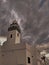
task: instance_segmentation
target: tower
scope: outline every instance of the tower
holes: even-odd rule
[[[8,35],[7,40],[9,44],[19,44],[20,42],[20,32],[21,34],[20,28],[17,22],[16,21],[15,19],[11,25],[10,23],[10,27],[8,29]]]

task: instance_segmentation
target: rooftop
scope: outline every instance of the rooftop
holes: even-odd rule
[[[9,26],[8,31],[17,30],[19,31],[17,32],[21,32],[20,29],[20,28],[16,20],[15,19],[11,25],[10,23],[10,28]]]

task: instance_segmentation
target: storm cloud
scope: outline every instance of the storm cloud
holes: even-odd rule
[[[17,20],[18,23],[21,29],[22,35],[22,39],[25,41],[32,43],[40,43],[38,44],[43,43],[48,43],[49,41],[49,0],[0,0],[0,35],[7,36],[7,30],[9,26],[9,24],[11,24],[13,20]]]

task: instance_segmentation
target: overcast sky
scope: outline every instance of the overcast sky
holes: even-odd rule
[[[31,43],[40,43],[38,44],[44,43],[48,43],[49,41],[49,0],[0,0],[0,35],[7,36],[7,30],[9,26],[10,23],[11,25],[11,23],[14,19],[17,20],[18,23],[21,29],[22,35],[23,40],[24,40]]]

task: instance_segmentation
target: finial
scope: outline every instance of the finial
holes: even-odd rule
[[[19,31],[17,32],[21,32],[20,29],[20,28],[16,20],[15,19],[12,23],[11,25],[10,23],[10,28],[9,26],[8,31],[17,30]]]
[[[18,22],[15,20],[14,19],[13,24]]]

